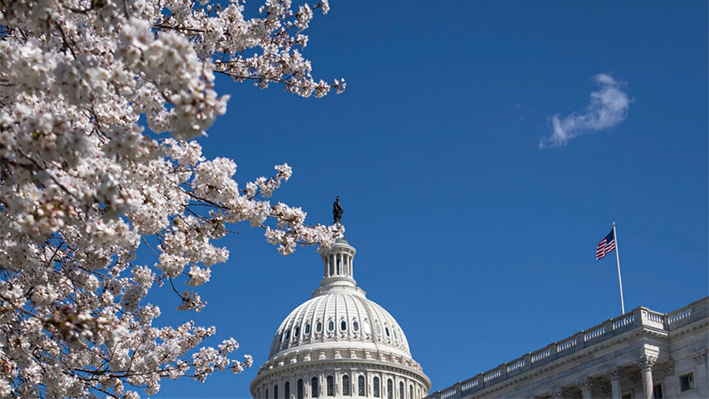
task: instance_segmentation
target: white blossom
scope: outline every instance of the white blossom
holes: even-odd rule
[[[190,270],[188,274],[190,278],[187,282],[188,285],[193,286],[199,286],[209,281],[211,274],[211,270],[209,269],[203,268],[193,265]]]
[[[237,164],[228,158],[206,159],[194,138],[202,136],[227,109],[229,96],[216,92],[215,74],[227,75],[237,82],[250,81],[263,89],[276,82],[297,95],[321,97],[334,88],[338,93],[345,89],[344,80],[314,81],[310,62],[301,54],[309,38],[304,34],[317,10],[328,13],[328,2],[293,6],[290,0],[266,0],[257,18],[245,18],[243,1],[219,5],[181,0],[152,1],[146,0],[18,0],[2,1],[0,47],[0,326],[0,397],[44,398],[61,397],[136,397],[158,393],[163,378],[191,377],[203,382],[212,372],[224,370],[239,372],[254,362],[249,355],[242,362],[228,357],[239,347],[234,339],[226,339],[216,349],[203,344],[217,330],[196,326],[191,322],[175,327],[156,327],[152,324],[162,311],[148,302],[150,290],[160,287],[177,293],[176,309],[196,312],[206,307],[197,290],[210,281],[214,266],[228,261],[229,251],[215,243],[227,233],[229,224],[244,222],[264,228],[267,241],[279,246],[279,252],[289,254],[300,244],[320,244],[325,249],[342,231],[341,227],[308,226],[302,209],[267,200],[293,175],[289,165],[277,165],[275,175],[240,184],[235,179]],[[148,265],[135,264],[135,253],[142,244],[156,256]],[[178,282],[191,288],[180,292]]]

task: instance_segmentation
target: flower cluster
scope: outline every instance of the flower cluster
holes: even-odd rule
[[[300,52],[307,43],[305,32],[316,10],[328,13],[328,1],[293,6],[290,0],[267,0],[257,18],[245,19],[242,1],[209,5],[209,0],[101,0],[0,0],[0,249],[0,397],[44,398],[105,396],[134,398],[157,393],[163,378],[192,377],[202,382],[212,372],[228,369],[236,373],[253,364],[250,356],[241,362],[229,357],[239,346],[230,338],[214,349],[203,344],[216,331],[189,323],[176,327],[153,327],[162,310],[145,299],[156,285],[177,293],[177,309],[198,311],[205,306],[197,290],[211,279],[213,265],[226,262],[230,253],[215,243],[227,233],[227,225],[242,222],[265,228],[266,239],[288,255],[299,244],[318,244],[326,248],[342,232],[340,227],[308,226],[302,209],[269,202],[269,197],[293,174],[289,165],[278,165],[274,176],[239,185],[234,179],[236,164],[227,158],[206,159],[194,139],[201,136],[227,108],[228,97],[215,91],[215,74],[225,74],[239,82],[248,80],[263,88],[275,82],[302,96],[320,96],[345,89],[344,79],[328,83],[311,78],[311,65]],[[142,244],[156,255],[153,264],[135,264],[135,253]]]

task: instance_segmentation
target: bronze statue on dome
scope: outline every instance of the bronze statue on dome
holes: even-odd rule
[[[342,215],[343,213],[343,209],[339,201],[339,196],[336,196],[336,199],[333,205],[333,212],[334,224],[340,224]]]

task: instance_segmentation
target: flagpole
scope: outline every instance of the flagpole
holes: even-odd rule
[[[617,264],[618,275],[620,294],[621,306],[622,314],[625,314],[624,306],[623,293],[621,274],[620,268],[619,255],[618,242],[618,238],[616,230],[616,225],[614,221],[613,223],[613,230],[615,241],[615,248]]]

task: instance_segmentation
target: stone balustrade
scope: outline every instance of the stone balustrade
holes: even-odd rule
[[[485,373],[484,378],[484,382],[487,382],[502,376],[502,368],[498,368],[498,369],[488,373]],[[501,366],[504,367],[504,366],[505,365]]]
[[[525,359],[521,359],[521,360],[512,363],[511,365],[507,366],[507,373],[510,373],[518,369],[520,369],[524,367],[525,363]]]
[[[465,380],[457,383],[451,387],[431,393],[426,399],[457,399],[475,392],[503,382],[507,379],[573,354],[583,349],[596,345],[632,330],[643,328],[649,328],[668,332],[705,317],[709,314],[709,298],[705,298],[668,314],[659,313],[643,307],[636,308],[618,317],[607,320],[600,324],[561,340],[550,344],[536,351],[529,353]]]
[[[441,397],[441,399],[447,399],[452,397],[456,395],[457,391],[457,389],[455,388],[453,388],[446,391],[442,392]]]

